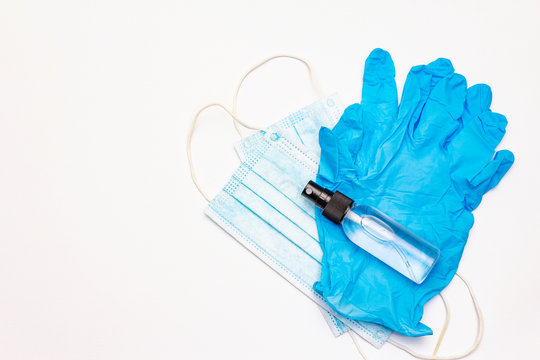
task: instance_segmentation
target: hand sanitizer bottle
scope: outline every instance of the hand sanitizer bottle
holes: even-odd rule
[[[411,280],[418,284],[422,283],[436,263],[440,253],[439,249],[435,247],[378,210],[370,206],[354,204],[353,200],[338,191],[333,192],[320,186],[311,180],[301,194],[310,200],[323,210],[322,214],[336,224],[341,224],[345,235],[355,244]]]

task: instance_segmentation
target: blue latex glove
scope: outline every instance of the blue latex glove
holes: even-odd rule
[[[375,49],[366,61],[361,104],[350,105],[332,131],[323,127],[320,132],[321,160],[317,181],[320,185],[346,194],[358,204],[370,205],[382,211],[441,250],[440,258],[424,282],[418,285],[397,272],[348,240],[341,227],[317,213],[317,226],[324,254],[321,279],[314,287],[336,311],[349,318],[378,323],[407,336],[419,336],[432,334],[431,329],[420,322],[423,314],[423,305],[449,283],[456,272],[473,220],[472,211],[480,202],[483,194],[496,185],[513,163],[513,154],[507,150],[499,151],[493,159],[494,150],[505,133],[506,119],[502,115],[490,112],[491,94],[488,85],[478,85],[467,89],[465,78],[455,72],[449,60],[439,59],[426,66],[417,66],[411,69],[406,81],[401,102],[398,106],[394,67],[390,54],[380,49]]]

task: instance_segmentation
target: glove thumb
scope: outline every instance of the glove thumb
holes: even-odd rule
[[[329,128],[321,127],[319,134],[319,142],[321,150],[321,157],[317,179],[320,185],[335,188],[337,183],[354,176],[354,168],[350,152],[341,145],[339,140]]]
[[[477,173],[469,182],[471,193],[465,200],[465,205],[470,212],[475,209],[480,203],[483,195],[496,186],[511,167],[514,161],[514,156],[512,152],[508,150],[501,150],[496,153],[494,158]]]
[[[409,328],[401,334],[412,337],[415,337],[428,335],[432,335],[433,333],[432,329],[427,326],[424,324],[419,322],[416,326],[415,328]]]

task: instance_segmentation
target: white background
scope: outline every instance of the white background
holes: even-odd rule
[[[315,306],[202,214],[206,203],[192,185],[185,154],[186,134],[196,109],[213,100],[229,105],[238,79],[253,64],[275,53],[289,53],[310,59],[324,91],[338,91],[346,105],[360,100],[364,60],[374,47],[383,47],[393,55],[400,90],[410,67],[447,56],[472,85],[481,81],[490,84],[494,92],[493,110],[507,115],[509,123],[501,148],[511,149],[517,158],[513,168],[475,212],[476,221],[459,269],[472,282],[484,312],[486,329],[483,342],[471,359],[535,358],[540,332],[540,275],[538,257],[540,253],[540,133],[538,103],[540,92],[540,7],[538,1],[281,1],[27,1],[0,1],[0,359],[285,359],[355,359],[359,357],[348,336],[334,339]],[[289,60],[279,60],[249,78],[240,96],[239,115],[243,120],[262,127],[315,100],[304,66]],[[202,116],[193,143],[196,170],[207,193],[216,194],[238,163],[231,145],[238,138],[229,119],[221,110],[210,110]],[[440,354],[459,353],[471,344],[476,330],[473,308],[462,284],[456,279],[447,291],[453,316]],[[408,356],[388,344],[379,350],[359,341],[369,359],[404,359]],[[439,298],[428,304],[424,320],[438,335],[444,316]],[[435,342],[434,336],[408,342],[427,354]]]

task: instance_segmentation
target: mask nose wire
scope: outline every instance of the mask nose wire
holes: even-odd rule
[[[279,54],[270,57],[262,61],[254,66],[248,71],[244,75],[239,82],[233,97],[232,112],[235,116],[237,113],[237,103],[238,95],[243,84],[246,78],[252,73],[267,63],[273,60],[281,58],[286,58],[296,60],[304,64],[308,71],[310,79],[311,84],[313,88],[317,94],[321,98],[326,96],[324,92],[320,88],[318,84],[317,80],[314,74],[312,67],[308,61],[302,58],[296,56],[284,54]],[[239,125],[245,126],[241,123],[234,120],[234,125],[239,135],[243,137],[241,130]]]
[[[202,112],[209,108],[214,107],[218,107],[222,109],[233,118],[235,124],[238,123],[246,128],[254,130],[260,130],[259,128],[253,127],[249,125],[244,123],[237,117],[226,107],[219,103],[211,103],[204,106],[197,112],[192,121],[188,133],[187,138],[186,151],[190,172],[191,177],[193,182],[197,189],[204,198],[209,202],[211,201],[210,197],[205,193],[198,181],[194,170],[192,157],[191,144],[194,131],[198,119]]]

